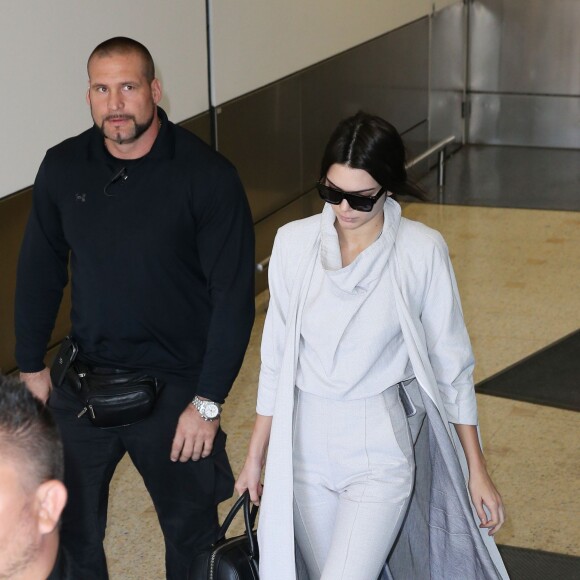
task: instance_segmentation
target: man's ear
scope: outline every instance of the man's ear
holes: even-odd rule
[[[155,78],[154,78],[151,84],[151,88],[153,100],[155,104],[157,104],[161,101],[162,95],[162,88],[159,79]]]
[[[86,103],[90,106],[90,87],[91,89],[90,77],[87,83],[86,99]]]
[[[67,498],[67,491],[63,483],[57,480],[50,480],[41,484],[36,491],[36,498],[39,532],[42,534],[49,534],[57,527],[63,510],[66,504]]]

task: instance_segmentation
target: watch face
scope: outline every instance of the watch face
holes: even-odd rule
[[[210,403],[205,405],[204,413],[208,418],[212,419],[217,417],[219,413],[219,410],[217,405],[213,403]]]

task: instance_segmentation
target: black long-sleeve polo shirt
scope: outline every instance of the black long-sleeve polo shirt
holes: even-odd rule
[[[151,151],[141,159],[126,163],[107,154],[100,131],[95,127],[48,150],[34,184],[33,207],[23,241],[18,268],[16,307],[17,361],[22,371],[33,372],[43,369],[45,351],[68,278],[69,260],[72,283],[72,331],[86,360],[103,365],[146,370],[159,376],[189,378],[197,384],[196,393],[218,402],[223,402],[240,368],[254,318],[254,239],[252,219],[244,191],[233,165],[192,134],[170,122],[162,109],[158,109],[162,125]]]

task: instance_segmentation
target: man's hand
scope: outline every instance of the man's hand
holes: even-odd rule
[[[213,421],[207,421],[203,419],[197,409],[190,403],[180,416],[173,441],[170,456],[171,461],[175,461],[186,462],[190,459],[196,461],[202,458],[208,457],[212,451],[214,439],[218,429],[220,421],[219,418]]]
[[[44,369],[38,372],[28,373],[21,372],[19,378],[27,387],[32,394],[44,403],[46,403],[49,397],[52,387],[50,376],[50,371],[46,366]]]

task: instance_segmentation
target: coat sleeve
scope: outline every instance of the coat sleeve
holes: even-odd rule
[[[262,337],[261,350],[261,367],[260,371],[256,412],[261,415],[272,416],[274,412],[277,386],[286,337],[286,318],[289,302],[289,293],[284,276],[285,270],[283,258],[283,244],[281,240],[281,232],[278,232],[274,243],[268,271],[268,276],[270,299]]]
[[[21,372],[36,372],[44,369],[44,356],[55,322],[64,289],[68,281],[68,270],[69,248],[64,235],[59,208],[52,196],[49,177],[49,163],[45,160],[39,170],[34,184],[32,209],[28,221],[19,257],[15,303],[16,359]]]
[[[433,250],[431,270],[421,312],[421,320],[424,330],[429,357],[449,421],[453,423],[477,425],[477,405],[473,382],[474,358],[468,333],[465,325],[456,281],[447,247],[442,237],[438,236]]]

